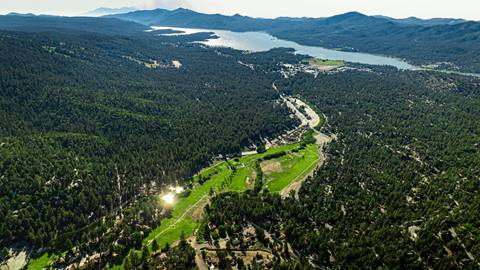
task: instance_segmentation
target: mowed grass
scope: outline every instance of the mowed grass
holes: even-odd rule
[[[30,260],[27,267],[28,270],[39,270],[44,269],[49,265],[51,265],[53,261],[56,257],[54,254],[50,254],[46,252],[41,257],[34,259]]]
[[[288,152],[299,147],[299,143],[270,149],[263,153],[243,157],[239,158],[237,162],[230,160],[230,165],[236,167],[236,172],[231,181],[227,181],[232,172],[226,162],[221,162],[203,170],[193,178],[198,182],[200,174],[204,178],[209,178],[206,182],[193,188],[189,196],[181,198],[177,198],[173,206],[171,218],[162,220],[161,225],[151,232],[143,241],[144,245],[151,246],[152,239],[155,239],[161,248],[167,243],[172,244],[180,239],[182,232],[186,238],[190,236],[194,233],[197,226],[197,221],[192,218],[192,212],[202,205],[201,201],[207,199],[212,188],[216,193],[224,191],[245,192],[248,188],[245,180],[249,177],[255,169],[254,165],[256,161],[268,155],[283,151]],[[306,158],[302,159],[298,158],[298,162],[292,166],[293,172],[289,173],[285,172],[280,179],[271,182],[273,192],[288,185],[289,181],[296,180],[306,166],[310,166],[311,161],[318,160],[318,154],[316,151],[316,145],[309,145],[306,149],[301,151]],[[311,151],[312,147],[314,151]]]
[[[185,216],[177,221],[174,226],[169,227],[160,233],[155,236],[155,239],[160,247],[165,247],[167,243],[170,245],[179,240],[180,240],[182,233],[186,237],[193,235],[197,227],[197,221],[193,219],[189,216]]]
[[[151,246],[151,240],[155,239],[161,248],[167,243],[171,244],[179,239],[183,231],[185,236],[190,236],[194,231],[196,227],[196,222],[192,219],[190,214],[194,211],[202,199],[206,199],[211,189],[217,192],[219,188],[230,175],[231,171],[227,166],[226,162],[222,162],[199,172],[204,177],[211,177],[206,182],[193,188],[189,196],[181,198],[176,198],[172,211],[172,217],[167,219],[162,220],[161,225],[151,232],[148,237],[144,239],[143,243]],[[197,176],[193,178],[198,181],[199,177]]]
[[[239,168],[237,166],[235,177],[234,175],[233,179],[228,188],[232,191],[242,192],[246,191],[249,187],[247,185],[246,181],[248,177],[252,174],[253,169],[247,166]],[[253,183],[253,181],[255,179],[251,179]]]
[[[254,162],[268,155],[278,153],[283,151],[288,152],[293,150],[294,149],[299,148],[300,144],[298,143],[294,143],[296,144],[292,144],[274,148],[269,149],[265,152],[260,154],[251,155],[243,157],[240,159],[240,163],[244,163],[247,166],[249,166]]]
[[[344,62],[340,60],[327,60],[315,58],[311,58],[309,61],[310,66],[311,65],[320,66],[337,66],[339,67],[344,65]]]
[[[205,169],[195,176],[193,180],[197,183],[191,192],[187,197],[177,197],[172,208],[171,218],[163,219],[160,226],[154,229],[143,241],[143,245],[151,248],[152,241],[155,240],[160,247],[164,247],[167,243],[171,245],[180,239],[182,234],[186,237],[193,235],[198,226],[198,221],[194,219],[192,215],[194,211],[198,210],[208,198],[211,188],[217,193],[225,191],[243,192],[249,189],[246,183],[247,178],[252,176],[252,174],[255,170],[255,163],[266,156],[284,151],[288,154],[270,161],[281,162],[283,168],[282,172],[274,172],[266,177],[266,186],[270,192],[279,192],[293,181],[297,181],[302,178],[312,170],[318,161],[318,155],[317,146],[313,144],[308,146],[303,150],[293,153],[292,150],[299,148],[301,144],[298,143],[270,149],[263,153],[238,158],[237,161],[230,160],[230,166],[236,166],[236,171],[231,181],[228,181],[232,171],[224,160]],[[46,253],[40,257],[29,262],[28,267],[29,270],[43,269],[52,263],[57,256]],[[124,269],[123,264],[109,267],[111,269]],[[203,179],[209,179],[202,184],[198,184],[200,174]],[[256,179],[251,179],[252,184]],[[158,199],[160,202],[160,195]]]
[[[286,170],[278,175],[273,177],[268,184],[269,191],[273,192],[277,192],[288,185],[291,181],[297,181],[310,172],[318,161],[318,154],[316,144],[309,145],[303,150],[298,151],[297,154],[292,154],[291,151],[300,147],[299,143],[274,148],[270,149],[263,153],[246,156],[233,160],[229,161],[230,166],[234,166],[236,171],[231,181],[228,180],[232,172],[226,161],[222,161],[203,170],[193,178],[197,184],[191,191],[188,197],[177,197],[173,206],[171,217],[167,219],[162,220],[161,225],[153,230],[143,241],[143,245],[151,248],[152,241],[155,240],[160,247],[164,247],[167,243],[171,245],[180,239],[182,234],[187,238],[193,235],[199,225],[199,221],[194,219],[192,214],[201,207],[209,197],[210,190],[213,189],[216,193],[228,191],[239,192],[243,192],[249,189],[246,183],[247,177],[250,177],[255,170],[255,163],[266,156],[284,151],[288,153],[287,155],[273,160],[279,160],[284,163],[289,163],[292,171]],[[109,269],[124,269],[123,264],[119,265],[114,265]],[[198,184],[200,176],[204,179],[209,179],[202,184]],[[286,156],[295,158],[291,158],[287,160]],[[256,179],[251,179],[252,183]]]
[[[317,146],[314,144],[306,145],[306,148],[295,153],[291,152],[286,155],[276,159],[275,161],[280,163],[281,167],[281,171],[274,171],[264,175],[267,189],[271,192],[279,192],[293,182],[301,180],[303,178],[314,169],[317,164],[319,159]]]

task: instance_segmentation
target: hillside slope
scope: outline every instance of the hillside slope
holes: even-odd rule
[[[392,56],[403,58],[418,65],[427,65],[434,64],[442,68],[454,69],[472,72],[480,72],[480,57],[476,52],[480,50],[480,23],[471,21],[467,22],[456,20],[428,20],[424,21],[419,19],[399,20],[375,16],[367,16],[357,12],[351,12],[327,18],[283,18],[271,19],[253,18],[239,15],[229,16],[217,14],[204,14],[185,9],[169,10],[158,9],[149,11],[139,11],[123,14],[108,16],[150,25],[219,29],[238,31],[265,31],[277,37],[297,42],[304,45],[321,46],[329,48],[339,48],[344,50],[359,51]]]
[[[34,33],[0,31],[0,151],[0,247],[14,243],[24,243],[38,247],[66,248],[95,239],[85,233],[86,228],[95,236],[104,232],[98,224],[103,217],[113,215],[143,195],[153,192],[167,184],[186,181],[197,171],[208,164],[215,156],[239,153],[243,147],[259,143],[261,138],[277,135],[294,126],[296,121],[288,117],[289,110],[275,101],[280,97],[271,90],[271,82],[262,71],[255,71],[238,64],[236,59],[241,53],[232,51],[229,57],[217,54],[214,50],[190,44],[194,37],[115,36],[69,30],[70,34],[55,31]],[[68,25],[70,19],[64,19],[63,25]]]
[[[0,29],[7,30],[29,32],[52,31],[68,33],[72,31],[78,31],[93,32],[112,35],[128,35],[141,33],[149,28],[139,23],[127,22],[114,18],[73,17],[47,16],[44,15],[36,16],[32,14],[12,14],[8,15],[0,16]]]

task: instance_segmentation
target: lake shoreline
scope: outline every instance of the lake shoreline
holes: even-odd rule
[[[421,70],[421,68],[413,65],[404,60],[392,57],[359,52],[352,52],[342,51],[316,46],[312,46],[302,45],[296,42],[278,38],[266,32],[238,32],[216,29],[188,28],[164,26],[151,26],[153,31],[170,29],[176,32],[159,35],[173,36],[178,35],[188,35],[198,33],[213,33],[214,37],[198,43],[213,47],[227,47],[239,50],[254,52],[267,51],[276,48],[290,48],[294,49],[296,54],[303,54],[322,59],[330,59],[339,60],[354,63],[373,65],[382,65],[393,66],[405,70]]]
[[[295,50],[294,54],[302,54],[321,59],[334,60],[341,60],[347,62],[360,64],[396,67],[401,70],[437,72],[465,76],[480,77],[480,73],[476,73],[448,70],[439,70],[417,66],[406,59],[401,59],[396,57],[362,52],[356,52],[344,51],[317,46],[302,45],[296,42],[279,38],[264,31],[249,31],[245,32],[216,29],[192,28],[188,28],[169,26],[151,26],[151,30],[146,30],[149,32],[160,30],[173,30],[172,32],[161,34],[166,36],[187,35],[199,33],[213,33],[212,37],[203,41],[198,41],[197,43],[212,47],[225,47],[244,51],[255,52],[267,51],[276,48],[290,48]]]

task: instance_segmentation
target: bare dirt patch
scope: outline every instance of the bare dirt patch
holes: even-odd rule
[[[202,199],[200,203],[193,209],[192,214],[192,218],[195,220],[200,220],[203,215],[204,211],[203,211],[205,207],[209,202],[209,198],[207,197],[203,199]]]
[[[325,160],[325,155],[323,151],[323,147],[334,139],[335,139],[335,135],[330,135],[330,136],[320,132],[314,135],[315,140],[316,138],[316,143],[318,147],[319,159],[317,166],[307,175],[302,179],[298,181],[293,182],[282,190],[279,195],[283,198],[285,198],[289,196],[291,191],[294,191],[295,195],[296,196],[304,180],[308,178],[313,176],[315,171],[321,166],[324,164]]]
[[[247,250],[243,251],[235,250],[231,251],[235,254],[235,256],[242,259],[245,265],[250,265],[256,260],[257,254],[261,256],[262,256],[263,260],[272,261],[274,257],[272,253],[265,250],[257,249],[253,249],[255,250]],[[213,249],[213,250],[208,249],[208,251],[206,248],[207,257],[209,262],[213,263],[213,265],[218,265],[219,261],[218,257],[217,256],[217,250]],[[227,256],[228,260],[233,258],[231,256]],[[218,269],[216,267],[212,269]]]
[[[314,135],[314,137],[316,140],[317,145],[321,146],[320,147],[331,142],[334,137],[335,136],[329,136],[325,134],[321,133],[317,133],[319,134]]]
[[[250,175],[250,176],[245,179],[245,181],[247,188],[252,188],[257,177],[256,171],[253,170]]]
[[[281,197],[284,198],[289,197],[291,191],[294,191],[296,194],[301,187],[302,183],[302,181],[296,181],[294,182],[293,182],[282,190],[280,193]]]
[[[21,269],[25,266],[27,257],[27,252],[22,250],[9,259],[8,259],[4,265],[0,265],[0,269],[5,270],[17,270]]]
[[[260,164],[262,172],[268,175],[274,172],[282,172],[282,167],[280,163],[281,162],[270,160],[266,161],[264,161]]]
[[[172,63],[172,64],[175,68],[180,69],[182,67],[182,63],[181,62],[177,60],[173,60]]]
[[[420,229],[420,227],[416,226],[411,226],[408,228],[408,232],[409,230],[411,240],[414,241],[417,239],[418,235],[417,233]]]

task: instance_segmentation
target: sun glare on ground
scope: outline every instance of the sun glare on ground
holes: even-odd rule
[[[183,192],[185,188],[181,187],[171,187],[169,188],[170,192],[161,196],[161,200],[165,202],[165,203],[169,205],[173,205],[175,202],[175,194],[179,194]]]
[[[170,193],[163,195],[161,198],[164,202],[170,205],[173,205],[175,200],[175,198],[174,194]]]

